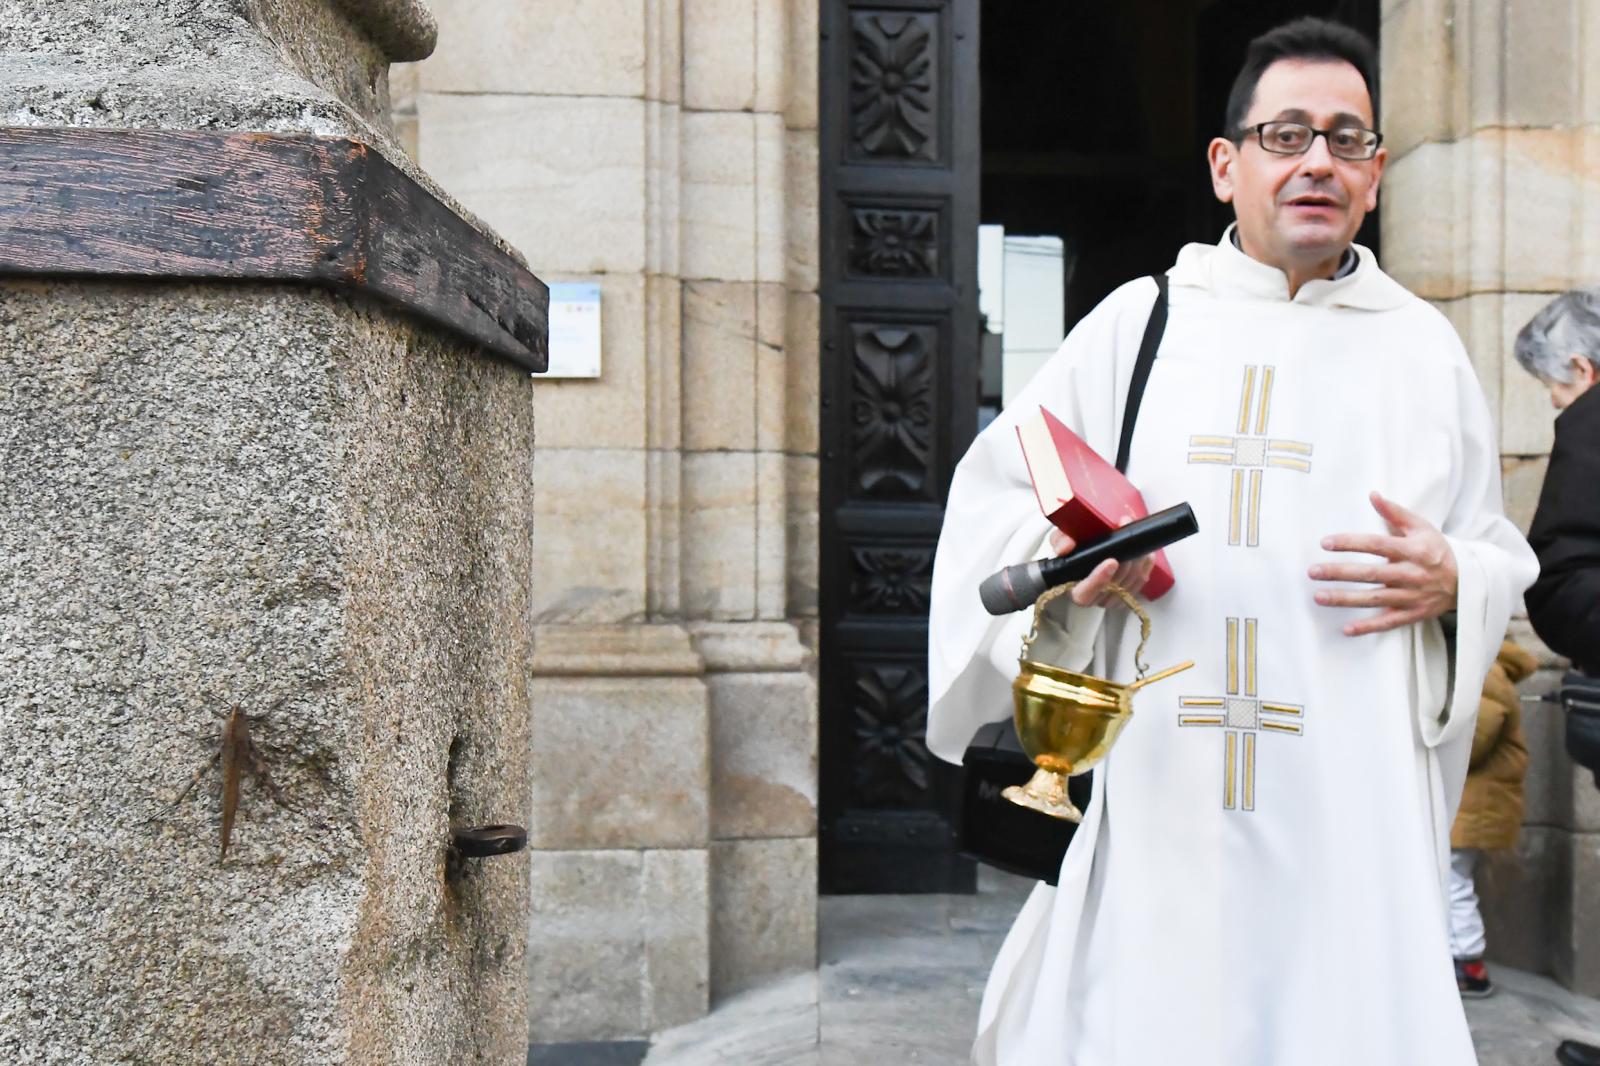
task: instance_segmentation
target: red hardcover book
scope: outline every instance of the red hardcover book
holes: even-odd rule
[[[1102,538],[1129,520],[1144,517],[1149,513],[1141,495],[1130,481],[1063,423],[1041,406],[1035,414],[1022,418],[1015,428],[1041,509],[1050,522],[1081,545]],[[1164,551],[1155,553],[1154,568],[1141,595],[1152,601],[1165,594],[1174,585],[1174,576]]]

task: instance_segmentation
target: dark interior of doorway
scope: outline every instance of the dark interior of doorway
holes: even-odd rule
[[[1142,0],[1096,3],[1085,0],[983,0],[980,54],[982,150],[981,222],[1003,224],[1008,234],[1060,236],[1066,248],[1065,316],[1067,329],[1127,279],[1167,269],[1184,242],[1215,242],[1232,219],[1231,209],[1213,199],[1205,161],[1206,146],[1221,126],[1228,91],[1251,38],[1291,18],[1308,14],[1337,19],[1378,40],[1379,0]],[[1376,215],[1370,217],[1357,240],[1376,248]]]

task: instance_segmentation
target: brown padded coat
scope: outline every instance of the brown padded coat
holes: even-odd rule
[[[1522,822],[1524,799],[1524,781],[1529,757],[1520,726],[1520,703],[1515,684],[1533,673],[1537,665],[1533,656],[1507,639],[1486,677],[1461,805],[1451,833],[1452,848],[1500,849],[1515,847]]]

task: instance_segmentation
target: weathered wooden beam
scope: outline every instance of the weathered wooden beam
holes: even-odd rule
[[[369,146],[348,140],[297,135],[189,131],[0,128],[0,273],[153,279],[231,279],[322,284],[374,296],[473,342],[531,372],[544,372],[548,362],[548,288],[528,269]]]

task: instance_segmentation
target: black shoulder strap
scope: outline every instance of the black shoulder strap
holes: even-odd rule
[[[1115,466],[1118,471],[1125,472],[1129,457],[1133,435],[1145,387],[1165,329],[1168,310],[1168,279],[1166,273],[1153,275],[1158,287],[1158,294],[1151,311],[1136,360],[1128,391],[1121,428],[1121,434]]]

